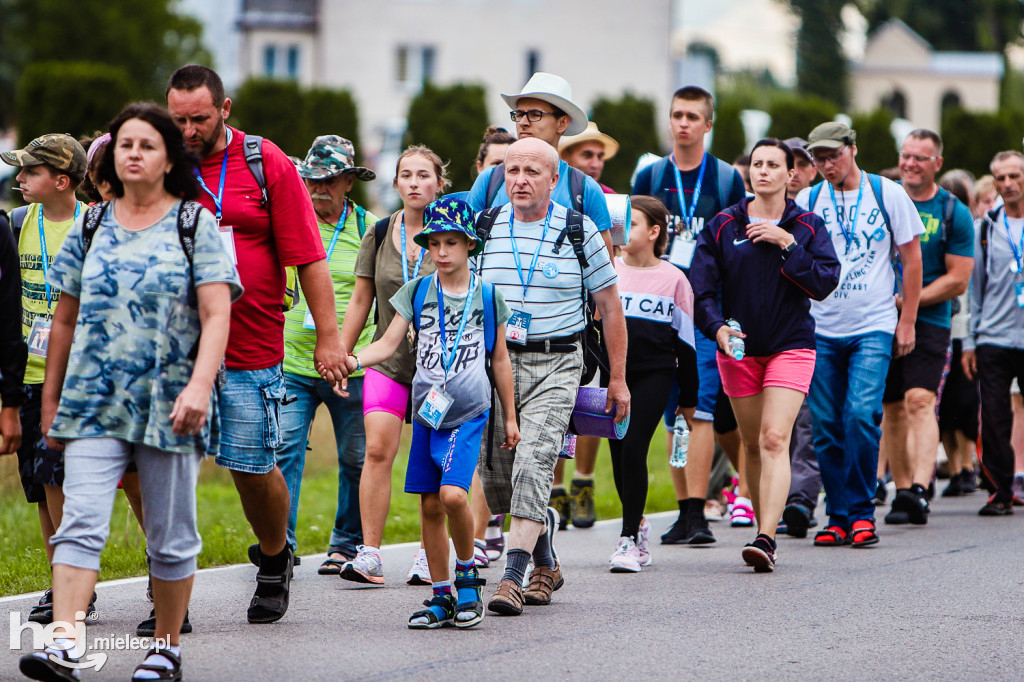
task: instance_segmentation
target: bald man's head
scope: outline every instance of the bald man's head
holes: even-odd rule
[[[542,219],[547,209],[552,191],[557,184],[559,160],[556,150],[549,144],[536,138],[525,138],[517,141],[508,147],[505,159],[505,178],[506,190],[514,207],[516,220],[532,221]]]

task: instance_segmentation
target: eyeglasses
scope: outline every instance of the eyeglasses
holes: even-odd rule
[[[836,151],[828,155],[819,156],[818,154],[813,155],[812,159],[815,166],[822,167],[830,162],[837,163],[844,153],[847,147],[843,145]]]
[[[530,122],[535,123],[540,122],[544,115],[556,116],[555,112],[533,109],[528,111],[520,110],[515,110],[510,112],[510,117],[513,122],[517,122],[521,119],[525,119]]]
[[[900,152],[898,156],[900,160],[909,161],[914,161],[917,163],[922,164],[928,162],[936,161],[940,157],[936,155],[926,156],[920,155],[916,155]]]

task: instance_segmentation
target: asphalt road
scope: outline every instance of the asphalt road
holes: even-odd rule
[[[276,625],[248,626],[244,613],[253,589],[255,568],[244,565],[202,571],[197,577],[190,613],[196,632],[183,637],[185,680],[258,680],[529,679],[828,679],[844,680],[887,679],[1024,680],[1024,516],[982,519],[975,514],[984,501],[980,492],[965,498],[935,501],[928,526],[881,527],[881,543],[873,548],[814,548],[809,541],[782,537],[776,573],[755,575],[740,559],[741,546],[753,538],[754,531],[713,524],[718,543],[705,548],[653,545],[654,564],[639,574],[610,574],[606,566],[620,530],[616,521],[604,522],[589,530],[570,530],[555,536],[566,582],[548,607],[528,607],[520,617],[489,616],[473,630],[411,631],[406,620],[430,591],[403,582],[416,547],[405,545],[385,549],[386,586],[370,588],[315,574],[322,556],[306,557],[296,572],[289,613]],[[101,584],[98,589],[99,622],[89,627],[88,636],[133,636],[135,625],[149,613],[143,578]],[[84,671],[83,679],[127,680],[141,657],[140,651],[113,651],[102,671]],[[39,594],[0,599],[0,612],[10,634],[11,612],[26,613]],[[0,679],[20,679],[16,659],[31,646],[26,632],[22,651],[5,651],[0,658]],[[502,568],[486,569],[485,599],[495,590]],[[651,518],[656,536],[665,530],[673,517],[656,514]]]

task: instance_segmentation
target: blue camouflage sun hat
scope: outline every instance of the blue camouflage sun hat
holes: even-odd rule
[[[424,215],[425,228],[414,237],[414,242],[424,248],[428,246],[427,237],[432,234],[437,234],[447,232],[460,232],[473,239],[476,244],[469,250],[469,256],[476,256],[483,250],[484,244],[477,236],[474,229],[475,213],[472,207],[464,201],[451,197],[443,197],[434,201],[425,208]]]

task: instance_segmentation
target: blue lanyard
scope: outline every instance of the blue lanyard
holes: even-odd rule
[[[52,291],[51,286],[48,280],[48,253],[44,228],[44,212],[43,207],[40,203],[38,214],[37,224],[38,226],[42,265],[44,280],[45,291],[47,300],[48,310],[51,306],[52,302]],[[81,204],[76,202],[74,217],[75,221],[79,217],[81,209]]]
[[[194,169],[194,173],[201,188],[213,199],[215,206],[215,218],[219,227],[222,217],[222,202],[225,184],[227,164],[228,160],[228,147],[225,147],[221,168],[218,192],[216,196],[209,188],[202,177],[198,168]],[[230,144],[230,136],[227,143]]]
[[[1017,267],[1016,273],[1024,273],[1024,228],[1022,231],[1019,249],[1015,244],[1012,237],[1005,208],[1003,209],[1003,222],[1009,244]]]
[[[685,195],[680,171],[674,159],[674,152],[671,156],[671,163],[675,176],[678,201],[682,217],[684,221],[685,229],[689,230],[691,223],[696,211],[701,191],[703,178],[708,155],[705,151],[700,165],[697,180],[692,195],[690,205],[688,211],[685,202]]]
[[[476,275],[470,272],[470,283],[456,337],[450,350],[448,348],[444,321],[446,316],[444,304],[442,287],[437,272],[434,276],[438,299],[438,319],[440,330],[440,335],[439,339],[442,364],[445,376],[445,382],[447,381],[448,373],[457,356],[457,350],[463,337],[466,325],[471,313],[472,303],[477,283]]]
[[[343,203],[343,209],[339,220],[336,226],[326,253],[326,260],[329,264],[332,253],[335,247],[340,234],[344,228],[344,224],[346,220],[348,211],[348,204],[347,201]]]
[[[554,202],[548,205],[548,217],[544,219],[544,230],[541,234],[541,239],[537,246],[537,250],[534,254],[534,260],[530,261],[529,266],[529,272],[526,276],[522,276],[522,263],[519,262],[519,249],[515,243],[515,236],[513,232],[512,226],[515,221],[515,211],[509,211],[509,239],[512,243],[512,257],[515,261],[515,268],[519,273],[519,281],[522,285],[522,302],[526,303],[526,290],[529,289],[529,283],[534,281],[534,272],[537,268],[537,259],[541,257],[541,249],[544,245],[544,239],[548,234],[548,228],[551,224],[551,213],[555,207]]]
[[[854,215],[848,231],[845,225],[845,217],[838,207],[834,188],[831,183],[827,183],[830,191],[831,200],[837,217],[837,222],[844,236],[847,246],[847,252],[849,252],[849,248],[856,236],[856,226],[859,215],[859,207],[863,194],[866,182],[866,173],[861,170],[861,176],[857,199],[854,209]]]
[[[400,238],[402,250],[401,258],[403,275],[403,283],[407,283],[412,279],[417,277],[421,267],[424,257],[425,249],[421,247],[412,275],[409,274],[407,258],[407,245],[406,230],[404,220],[404,210],[401,219],[400,234]]]

